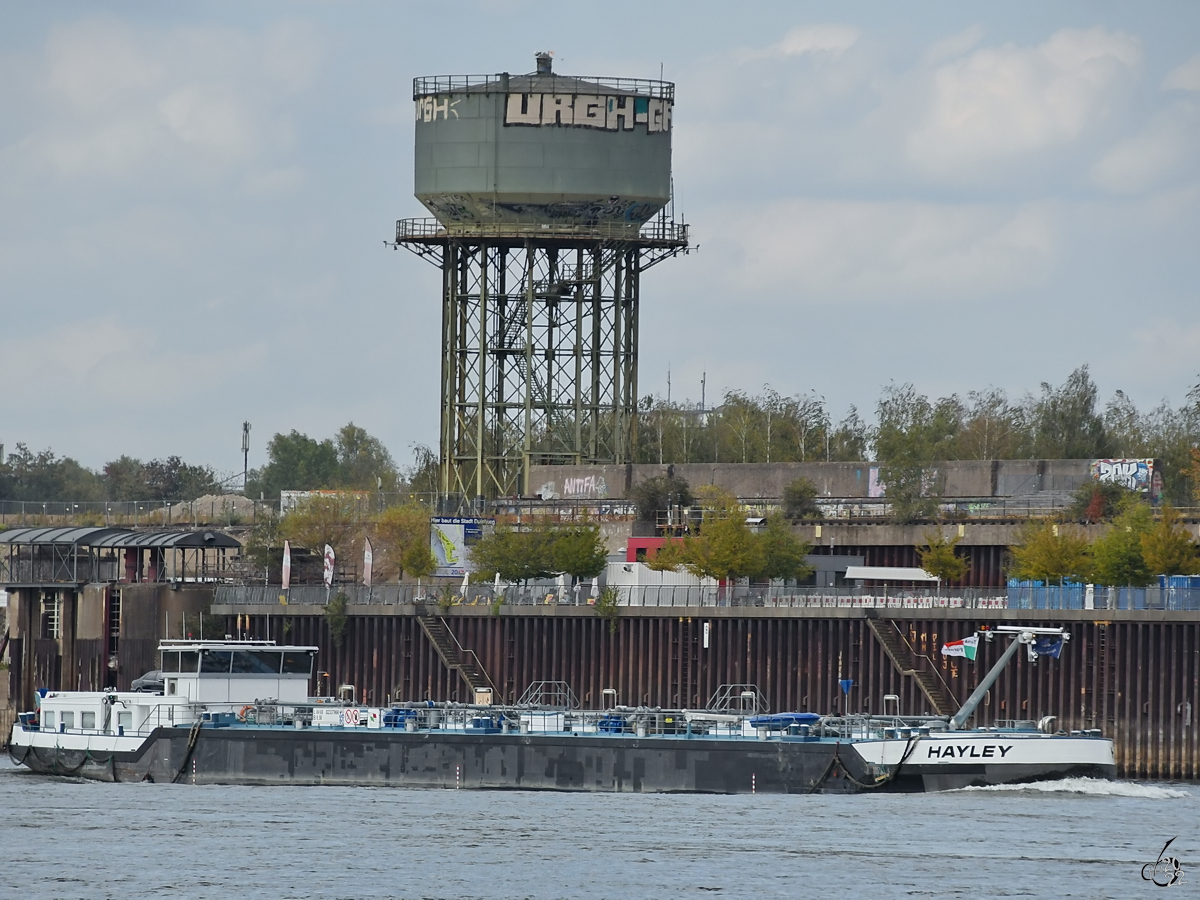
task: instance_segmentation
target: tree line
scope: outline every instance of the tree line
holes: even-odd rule
[[[188,463],[178,456],[146,461],[123,455],[94,471],[70,457],[58,457],[50,448],[34,453],[22,442],[10,454],[0,454],[0,500],[48,502],[141,501],[189,502],[207,494],[242,493],[243,473],[219,474],[211,466]],[[281,490],[326,490],[434,492],[437,488],[437,458],[429,448],[417,445],[411,467],[400,469],[382,442],[351,421],[332,437],[317,440],[295,430],[275,434],[267,444],[267,464],[249,471],[244,491],[247,497],[278,501]]]
[[[642,463],[753,463],[823,461],[877,461],[890,498],[914,519],[936,503],[937,484],[930,484],[930,468],[939,460],[1153,458],[1164,461],[1164,496],[1180,505],[1190,502],[1200,482],[1200,462],[1195,451],[1200,442],[1200,385],[1193,387],[1177,410],[1165,401],[1143,413],[1122,390],[1102,404],[1086,364],[1074,370],[1060,386],[1042,383],[1039,391],[1014,399],[996,387],[933,399],[908,384],[886,385],[876,403],[874,424],[867,424],[854,406],[842,420],[834,422],[823,399],[813,393],[784,397],[767,385],[758,396],[739,391],[726,392],[720,405],[711,410],[649,396],[640,403],[635,459]]]
[[[58,457],[49,449],[34,453],[24,443],[20,443],[0,463],[0,500],[45,502],[62,501],[86,502],[136,500],[176,502],[193,500],[201,496],[223,492],[222,480],[210,466],[185,463],[178,455],[146,462],[124,455],[107,463],[99,470],[89,469],[70,457]]]
[[[759,395],[731,389],[714,409],[647,395],[640,403],[634,460],[641,463],[755,463],[821,461],[876,461],[900,518],[919,518],[936,504],[937,486],[929,472],[941,460],[1006,459],[1161,458],[1166,498],[1180,506],[1190,503],[1200,485],[1200,384],[1192,388],[1178,409],[1165,402],[1143,412],[1120,390],[1103,404],[1086,365],[1075,369],[1061,385],[1041,384],[1039,391],[1016,399],[995,388],[931,399],[908,383],[883,387],[871,424],[852,406],[844,418],[834,421],[823,398],[813,393],[785,396],[766,385]],[[249,473],[246,496],[277,500],[280,490],[330,489],[437,492],[439,460],[432,449],[416,444],[411,465],[401,468],[382,442],[351,422],[330,438],[316,439],[295,430],[275,434],[267,445],[267,463]],[[178,456],[145,462],[124,455],[96,472],[47,449],[37,454],[21,443],[0,464],[0,500],[189,500],[206,493],[240,488],[238,475],[220,478],[211,467],[184,463]]]

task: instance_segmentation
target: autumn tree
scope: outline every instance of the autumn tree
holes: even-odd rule
[[[387,508],[375,518],[371,527],[374,546],[384,551],[385,564],[382,570],[383,575],[394,574],[399,581],[406,575],[416,578],[427,576],[436,569],[436,562],[430,550],[430,517],[427,509],[415,504],[405,504]]]
[[[969,568],[969,560],[957,555],[956,548],[962,538],[959,534],[947,540],[940,529],[934,528],[924,532],[924,544],[916,547],[921,566],[924,570],[944,583],[961,581],[966,575]]]
[[[1184,575],[1200,573],[1200,550],[1182,524],[1179,512],[1167,502],[1162,505],[1160,520],[1141,535],[1141,548],[1146,567],[1151,575]]]
[[[1010,575],[1020,580],[1041,581],[1048,583],[1061,583],[1065,580],[1085,580],[1092,571],[1088,540],[1079,530],[1044,520],[1031,520],[1022,526],[1017,544],[1012,547],[1009,566]]]
[[[308,498],[280,520],[278,534],[280,538],[319,553],[327,543],[333,547],[338,558],[345,559],[361,546],[362,524],[355,499],[336,495],[328,495]]]
[[[733,494],[708,486],[703,490],[701,522],[697,533],[666,542],[648,562],[649,567],[658,571],[685,569],[698,577],[727,581],[743,578],[804,578],[813,572],[805,560],[809,547],[793,535],[782,516],[769,517],[766,529],[761,533],[752,532]]]

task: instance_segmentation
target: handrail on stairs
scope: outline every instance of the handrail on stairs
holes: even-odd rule
[[[475,651],[464,648],[459,641],[447,622],[444,617],[438,616],[446,632],[450,637],[461,656],[462,655],[469,655],[474,661],[474,668],[482,677],[492,691],[494,699],[498,699],[498,692]]]
[[[914,664],[914,668],[905,673],[915,675],[921,671],[928,673],[935,677],[945,693],[946,697],[953,703],[957,702],[953,693],[935,663],[928,654],[917,653],[905,636],[890,618],[882,621],[876,620],[893,635],[898,639]],[[917,669],[918,660],[922,660],[929,665]],[[882,622],[887,621],[886,627]]]

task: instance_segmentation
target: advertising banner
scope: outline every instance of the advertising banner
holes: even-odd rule
[[[473,571],[469,556],[469,547],[495,528],[495,520],[491,518],[457,517],[432,517],[431,522],[431,551],[437,563],[435,575],[446,577],[460,577]]]

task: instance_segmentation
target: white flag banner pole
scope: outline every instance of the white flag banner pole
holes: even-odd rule
[[[364,572],[363,581],[364,585],[370,587],[372,583],[373,549],[369,538],[366,538],[364,546]]]
[[[324,583],[327,589],[327,604],[330,594],[336,560],[334,550],[330,545],[326,544],[324,548],[324,569],[323,571]]]
[[[284,544],[282,566],[282,590],[286,592],[290,589],[291,567],[291,553],[290,542],[285,540]]]

